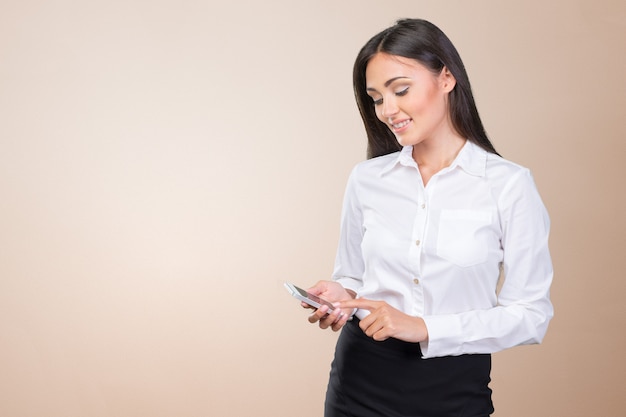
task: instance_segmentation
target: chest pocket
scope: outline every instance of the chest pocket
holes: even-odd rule
[[[437,244],[437,255],[461,267],[467,267],[479,264],[486,261],[489,253],[489,226],[491,225],[492,215],[491,211],[465,210],[443,210],[440,217]]]

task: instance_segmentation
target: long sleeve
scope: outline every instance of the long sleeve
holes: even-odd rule
[[[363,216],[358,200],[356,174],[357,167],[354,168],[350,176],[346,187],[341,216],[339,243],[335,261],[335,266],[332,278],[341,284],[346,288],[357,292],[362,285],[362,279],[364,271],[364,261],[361,255],[361,244],[363,236]]]
[[[498,211],[502,233],[501,244],[503,251],[503,271],[505,279],[494,307],[486,309],[472,310],[455,314],[432,315],[424,317],[429,333],[429,341],[421,344],[424,357],[430,357],[471,353],[490,353],[521,344],[540,343],[545,335],[549,322],[553,315],[553,307],[550,301],[549,293],[553,272],[548,246],[549,228],[549,218],[529,171],[524,169],[511,178],[501,192],[498,199]]]

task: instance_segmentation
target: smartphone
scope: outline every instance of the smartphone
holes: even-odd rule
[[[315,308],[319,308],[323,305],[327,305],[329,307],[328,312],[329,314],[335,308],[330,302],[308,292],[290,283],[286,282],[284,285],[289,292],[296,298]]]

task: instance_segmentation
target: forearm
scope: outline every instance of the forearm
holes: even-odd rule
[[[492,353],[518,345],[540,343],[545,335],[549,322],[554,312],[548,299],[530,305],[524,305],[498,306],[491,309],[466,312],[465,313],[424,317],[424,321],[428,329],[429,337],[428,342],[422,342],[422,352],[425,357],[432,357],[480,353]]]

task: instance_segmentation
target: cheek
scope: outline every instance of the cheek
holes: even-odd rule
[[[429,120],[438,121],[447,111],[447,106],[445,100],[433,93],[432,93],[420,100],[421,101],[414,102],[413,110],[413,114],[417,117]]]
[[[433,112],[435,113],[435,117],[440,118],[438,119],[443,119],[447,118],[448,111],[448,107],[447,100],[444,99],[446,98],[441,97],[433,103]]]

